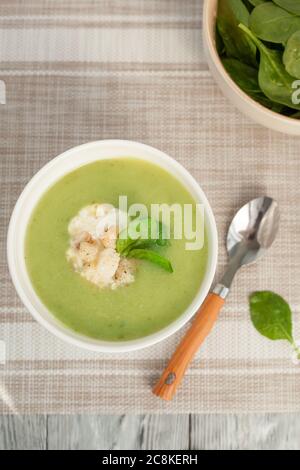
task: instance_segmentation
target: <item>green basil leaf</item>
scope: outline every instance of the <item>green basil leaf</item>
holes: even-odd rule
[[[131,237],[138,235],[138,241],[135,246],[151,246],[156,244],[159,246],[168,246],[170,243],[167,236],[166,229],[161,221],[156,220],[151,218],[144,218],[142,219],[137,219],[131,222],[128,229],[129,235]]]
[[[260,334],[272,340],[286,340],[294,345],[292,329],[292,314],[289,306],[283,298],[273,292],[267,291],[261,291],[251,294],[250,299],[250,310],[252,323]]]
[[[171,264],[169,260],[154,251],[142,249],[133,249],[129,251],[128,257],[133,258],[147,260],[161,267],[167,271],[171,273],[173,272],[173,269]]]
[[[162,222],[160,220],[158,223],[158,227],[159,235],[157,241],[156,239],[156,243],[157,245],[163,247],[172,245],[171,244],[169,239],[169,235],[167,232],[166,228]]]
[[[116,244],[116,248],[119,253],[126,256],[130,250],[134,247],[147,247],[155,245],[160,236],[160,226],[158,222],[150,218],[136,218],[128,224],[127,230],[126,228],[120,233]]]
[[[119,237],[116,242],[116,249],[118,253],[123,255],[126,256],[126,254],[130,249],[137,241],[138,240],[133,240],[127,236],[127,231],[122,231],[119,236]]]
[[[155,240],[146,240],[138,239],[140,240],[136,240],[134,244],[130,245],[128,250],[127,252],[129,255],[129,252],[133,249],[139,248],[146,249],[155,247],[157,245],[157,241]]]

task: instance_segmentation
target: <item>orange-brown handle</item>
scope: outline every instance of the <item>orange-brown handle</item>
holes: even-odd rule
[[[168,400],[172,399],[183,377],[188,366],[199,348],[212,329],[220,311],[224,304],[225,300],[218,295],[213,293],[210,293],[198,312],[192,325],[177,348],[165,370],[160,379],[153,389],[153,393],[163,399]]]

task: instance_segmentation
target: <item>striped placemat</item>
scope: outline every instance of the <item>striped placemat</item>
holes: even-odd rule
[[[201,38],[202,0],[26,0],[2,0],[0,4],[0,91],[6,90],[6,105],[0,104],[1,227],[0,236],[1,253],[0,312],[0,408],[3,413],[28,413],[219,412],[300,411],[300,368],[291,363],[289,346],[262,339],[249,322],[247,297],[251,290],[271,289],[285,296],[293,306],[296,330],[300,338],[300,211],[300,168],[299,139],[271,132],[253,123],[234,109],[221,94],[207,69]],[[220,238],[219,274],[223,271],[226,259],[223,239],[228,223],[236,209],[253,197],[268,194],[278,199],[282,214],[281,231],[274,247],[264,260],[240,273],[219,323],[189,370],[181,390],[172,403],[164,403],[151,395],[151,387],[184,331],[151,348],[120,356],[84,352],[61,342],[36,323],[19,301],[9,278],[5,249],[7,224],[14,204],[24,185],[41,166],[66,149],[88,141],[109,138],[121,138],[140,141],[158,147],[180,161],[197,179],[207,194],[216,216]]]

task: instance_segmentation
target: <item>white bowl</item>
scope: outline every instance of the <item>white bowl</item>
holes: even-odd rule
[[[212,283],[216,268],[218,244],[215,220],[209,204],[202,190],[192,176],[176,161],[164,153],[151,147],[138,143],[119,140],[110,140],[88,143],[69,150],[55,158],[43,167],[29,182],[18,199],[9,224],[7,245],[9,270],[16,289],[22,301],[34,318],[50,331],[60,338],[72,344],[91,350],[102,352],[115,352],[137,350],[154,344],[168,337],[184,325],[196,312],[204,300]],[[175,321],[157,333],[136,340],[123,342],[112,342],[96,340],[77,333],[69,329],[56,319],[40,300],[33,288],[26,269],[24,254],[24,243],[27,225],[33,210],[44,192],[59,179],[64,175],[85,164],[99,160],[128,156],[152,162],[163,168],[176,177],[189,191],[196,201],[204,204],[206,227],[208,236],[209,252],[206,274],[196,296],[187,310]]]
[[[295,119],[283,116],[267,109],[252,99],[238,87],[229,75],[223,66],[216,48],[215,34],[218,0],[205,0],[204,4],[203,21],[203,33],[204,47],[210,69],[213,75],[226,97],[242,112],[258,123],[274,130],[288,134],[300,136],[300,120]]]

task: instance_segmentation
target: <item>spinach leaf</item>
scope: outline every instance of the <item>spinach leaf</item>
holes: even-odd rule
[[[296,119],[300,119],[300,112],[297,112],[297,113],[290,115],[290,117]]]
[[[251,294],[250,299],[250,310],[252,323],[258,331],[260,333],[264,336],[272,340],[286,340],[293,344],[294,344],[292,329],[292,314],[289,306],[283,298],[273,292],[267,291],[261,291]]]
[[[262,91],[269,99],[273,101],[295,109],[300,110],[300,104],[294,104],[292,99],[295,91],[293,84],[295,80],[286,70],[282,62],[282,57],[280,52],[275,50],[271,50],[264,45],[248,28],[241,24],[240,27],[253,41],[256,45],[260,52],[259,79],[259,84]]]
[[[143,249],[135,249],[135,248],[129,251],[128,257],[133,258],[147,260],[161,267],[167,271],[173,274],[173,270],[171,262],[169,260],[162,256],[158,253],[154,251]]]
[[[293,85],[296,79],[300,79],[300,15],[300,0],[277,0],[273,2],[261,0],[219,0],[218,9],[216,41],[218,51],[224,66],[228,73],[238,86],[250,97],[272,111],[299,119],[294,110],[300,110],[300,106],[295,99],[295,89]],[[236,30],[237,26],[245,34],[241,37]],[[257,49],[261,55],[256,54]]]
[[[224,58],[222,62],[225,68],[231,77],[235,82],[247,95],[251,97],[262,105],[270,109],[280,112],[283,106],[276,104],[276,105],[268,98],[264,94],[261,90],[258,80],[258,70],[254,68],[235,59],[228,58]]]
[[[266,2],[268,0],[243,0],[244,3],[247,7],[250,12],[257,6],[262,4]]]
[[[243,0],[244,5],[245,5],[249,12],[251,12],[252,11],[254,7],[252,3],[248,0]]]
[[[216,46],[218,53],[221,58],[225,52],[225,48],[223,40],[219,32],[218,28],[216,28],[215,33],[216,42]]]
[[[291,108],[287,107],[283,107],[281,111],[281,114],[285,116],[293,118],[297,118],[298,113],[300,117],[300,112],[295,112],[295,110]]]
[[[248,0],[249,2],[250,3],[255,7],[262,4],[266,2],[266,0]]]
[[[289,39],[287,43],[285,51],[283,55],[283,61],[286,69],[289,74],[296,78],[300,79],[300,30],[292,35]]]
[[[255,46],[238,26],[241,23],[248,27],[250,15],[242,0],[220,0],[218,4],[217,29],[223,41],[225,50],[228,57],[232,57],[243,60],[242,61],[251,65],[256,65],[256,48]]]
[[[290,12],[296,15],[300,15],[300,0],[273,0],[277,5]]]
[[[294,32],[300,30],[300,18],[275,5],[271,2],[268,2],[256,7],[252,12],[250,16],[250,29],[255,35],[261,39],[275,43],[285,43]]]
[[[219,11],[221,12],[223,11],[225,15],[229,12],[231,12],[234,16],[237,22],[245,24],[247,27],[249,24],[249,13],[242,0],[221,0],[219,1],[220,5],[219,6],[221,10]]]
[[[238,60],[233,58],[223,58],[222,62],[225,68],[239,86],[247,93],[256,95],[255,94],[261,92],[258,82],[258,70],[246,64],[245,64]]]

